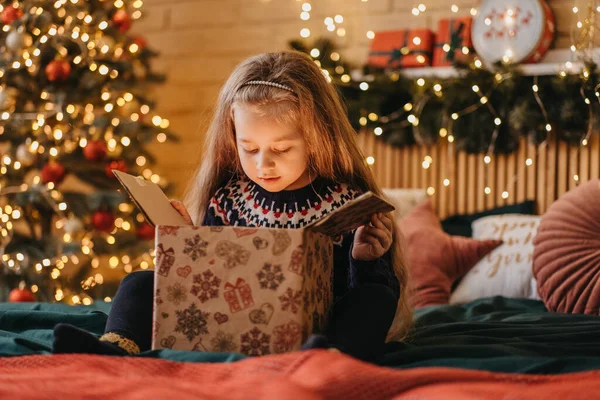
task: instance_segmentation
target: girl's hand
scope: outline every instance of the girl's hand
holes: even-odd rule
[[[352,253],[352,257],[356,260],[369,261],[374,260],[384,255],[389,249],[392,243],[393,233],[393,224],[392,217],[388,214],[377,213],[373,215],[371,219],[371,223],[360,227],[355,231]]]
[[[179,201],[175,200],[171,200],[170,202],[171,204],[184,218],[189,225],[193,225],[193,223],[192,219],[185,206]]]

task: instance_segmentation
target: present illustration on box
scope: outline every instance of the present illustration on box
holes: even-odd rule
[[[252,296],[252,291],[249,285],[242,278],[238,278],[235,285],[228,282],[225,285],[224,297],[229,306],[232,313],[235,313],[241,311],[254,305],[254,302]]]
[[[168,276],[168,274],[175,261],[174,252],[173,248],[169,248],[165,250],[162,244],[159,244],[156,248],[156,264],[158,267],[158,274],[164,276]]]

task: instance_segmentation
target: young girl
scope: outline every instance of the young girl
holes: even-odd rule
[[[382,195],[356,143],[356,134],[347,118],[338,93],[310,57],[298,52],[260,54],[243,62],[235,69],[221,91],[212,122],[208,129],[203,160],[184,199],[190,211],[180,202],[172,201],[173,206],[191,223],[204,225],[230,225],[287,228],[299,228],[326,215],[367,190]],[[325,334],[311,336],[302,348],[322,348],[333,347],[363,360],[374,360],[381,351],[396,315],[395,338],[403,338],[410,324],[411,314],[407,304],[407,270],[402,258],[398,231],[391,215],[372,215],[371,223],[336,239],[334,243],[334,305]],[[109,354],[133,354],[150,349],[152,327],[153,271],[141,271],[130,274],[124,278],[114,299],[103,336],[99,339],[85,331],[66,324],[56,325],[53,351],[57,353],[74,352]]]

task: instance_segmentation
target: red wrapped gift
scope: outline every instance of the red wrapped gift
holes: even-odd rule
[[[474,54],[474,50],[471,38],[472,17],[461,17],[459,18],[446,18],[439,21],[438,25],[438,29],[433,57],[433,66],[448,66],[452,65],[456,62],[467,62]]]
[[[410,30],[403,30],[376,32],[375,37],[372,41],[368,60],[368,64],[375,67],[388,68],[399,68],[422,67],[431,65],[433,38],[434,36],[432,31],[428,29],[414,29]]]

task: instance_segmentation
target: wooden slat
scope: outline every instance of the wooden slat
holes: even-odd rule
[[[394,169],[394,151],[393,147],[389,146],[384,146],[385,158],[385,167],[384,171],[385,181],[385,187],[393,187]],[[384,141],[379,141],[382,142]]]
[[[405,147],[401,150],[402,156],[402,188],[410,188],[410,177],[411,173],[410,168],[410,153],[411,149],[409,147]]]
[[[495,162],[496,173],[495,190],[495,205],[500,206],[505,204],[505,199],[502,198],[502,194],[506,188],[506,155],[496,155],[498,156],[492,157]]]
[[[455,162],[457,158],[453,143],[449,143],[447,148],[448,160],[449,176],[450,184],[449,188],[448,209],[448,215],[452,215],[456,214],[457,206],[457,173],[456,175],[457,168]]]
[[[366,158],[370,157],[374,157],[375,158],[375,162],[377,162],[376,155],[373,146],[373,142],[371,139],[373,135],[369,133],[365,133],[364,142],[363,141],[364,154]],[[376,171],[376,165],[371,163],[370,168],[377,180]]]
[[[546,210],[554,200],[556,195],[556,179],[557,157],[556,159],[557,144],[555,140],[553,140],[548,144],[547,155],[547,166],[546,164],[547,171],[546,190],[545,205]]]
[[[364,144],[365,134],[364,130],[361,130],[359,134],[357,136],[357,145],[360,150],[364,152]]]
[[[438,200],[439,196],[438,192],[439,188],[443,186],[442,182],[440,180],[440,173],[439,146],[432,146],[430,149],[430,154],[433,160],[433,162],[430,168],[430,184],[435,190],[435,194],[432,198],[432,202],[433,208],[437,210]]]
[[[447,142],[443,140],[443,142],[439,147],[439,165],[441,185],[438,191],[438,199],[437,208],[440,218],[444,218],[450,215],[448,213],[448,207],[450,187],[444,186],[443,182],[445,179],[449,179],[448,150]]]
[[[600,178],[600,134],[596,133],[591,136],[589,146],[591,147],[590,168],[590,178],[593,179]]]
[[[492,162],[488,164],[484,164],[486,179],[485,186],[491,190],[491,192],[485,195],[486,202],[485,203],[486,209],[494,208],[495,204],[495,198],[496,188],[495,181],[496,183],[495,172],[495,159],[492,159]]]
[[[517,187],[516,194],[516,199],[518,203],[525,201],[527,196],[526,191],[526,172],[528,168],[526,164],[527,156],[527,140],[525,137],[521,137],[519,141],[520,144],[518,149],[516,169],[517,169],[516,178],[517,179],[516,186]]]
[[[538,160],[537,151],[538,147],[533,144],[528,143],[527,148],[527,158],[532,159],[532,165],[528,167],[526,175],[527,177],[526,196],[528,200],[535,200],[537,192],[536,193],[537,182],[536,175]]]
[[[557,195],[559,197],[567,191],[568,183],[568,147],[565,142],[560,142],[558,145],[558,157],[557,162],[558,166],[557,179]]]
[[[371,134],[374,143],[373,147],[374,147],[375,166],[376,176],[380,183],[380,187],[383,187],[385,182],[385,174],[386,160],[385,143],[381,140],[377,140],[374,134]]]
[[[379,168],[380,160],[377,153],[377,147],[372,133],[367,134],[367,146],[369,153],[369,155],[373,157],[375,161],[371,166],[371,168],[376,179],[379,183],[379,177],[380,177],[378,172]]]
[[[467,157],[465,152],[459,152],[457,159],[457,208],[456,212],[459,214],[464,214],[467,212],[466,207],[466,202],[468,186],[467,177]]]
[[[476,195],[473,190],[476,186],[476,168],[477,156],[472,154],[467,156],[467,187],[466,191],[467,201],[467,205],[466,203],[468,213],[474,213],[476,208]]]
[[[515,202],[517,197],[516,188],[516,165],[517,153],[513,152],[506,156],[506,190],[509,194],[509,197],[505,200],[505,204],[510,204]]]
[[[394,156],[393,154],[394,159],[393,168],[394,168],[393,173],[394,178],[392,187],[398,188],[402,187],[402,179],[401,181],[402,176],[401,172],[402,164],[402,152],[400,148],[395,147],[394,150]]]
[[[485,210],[485,194],[484,190],[485,186],[485,175],[484,154],[478,154],[476,159],[477,181],[476,189],[473,195],[477,198],[476,207],[476,211],[480,212]]]
[[[398,166],[396,171],[398,184],[397,188],[403,188],[404,186],[404,151],[403,149],[398,149],[398,159],[397,164]]]
[[[423,162],[425,158],[428,154],[428,150],[426,146],[418,146],[420,147],[419,152],[419,168],[420,174],[419,183],[421,188],[426,188],[429,186],[427,181],[428,173],[428,169],[423,168]]]
[[[581,146],[579,150],[579,172],[580,182],[586,182],[589,180],[590,172],[590,156],[589,149],[590,151],[589,144],[585,146]]]
[[[574,177],[578,175],[579,163],[578,157],[579,159],[578,149],[575,147],[569,147],[569,161],[568,182],[568,186],[569,190],[573,189],[577,186],[577,182]]]
[[[539,213],[541,214],[545,212],[545,201],[546,191],[545,187],[546,183],[546,146],[540,146],[537,156],[537,176],[536,201]]]
[[[411,150],[411,160],[410,164],[411,172],[411,179],[410,188],[420,188],[421,185],[419,181],[421,165],[419,161],[420,154],[420,150],[418,146],[414,146]]]

